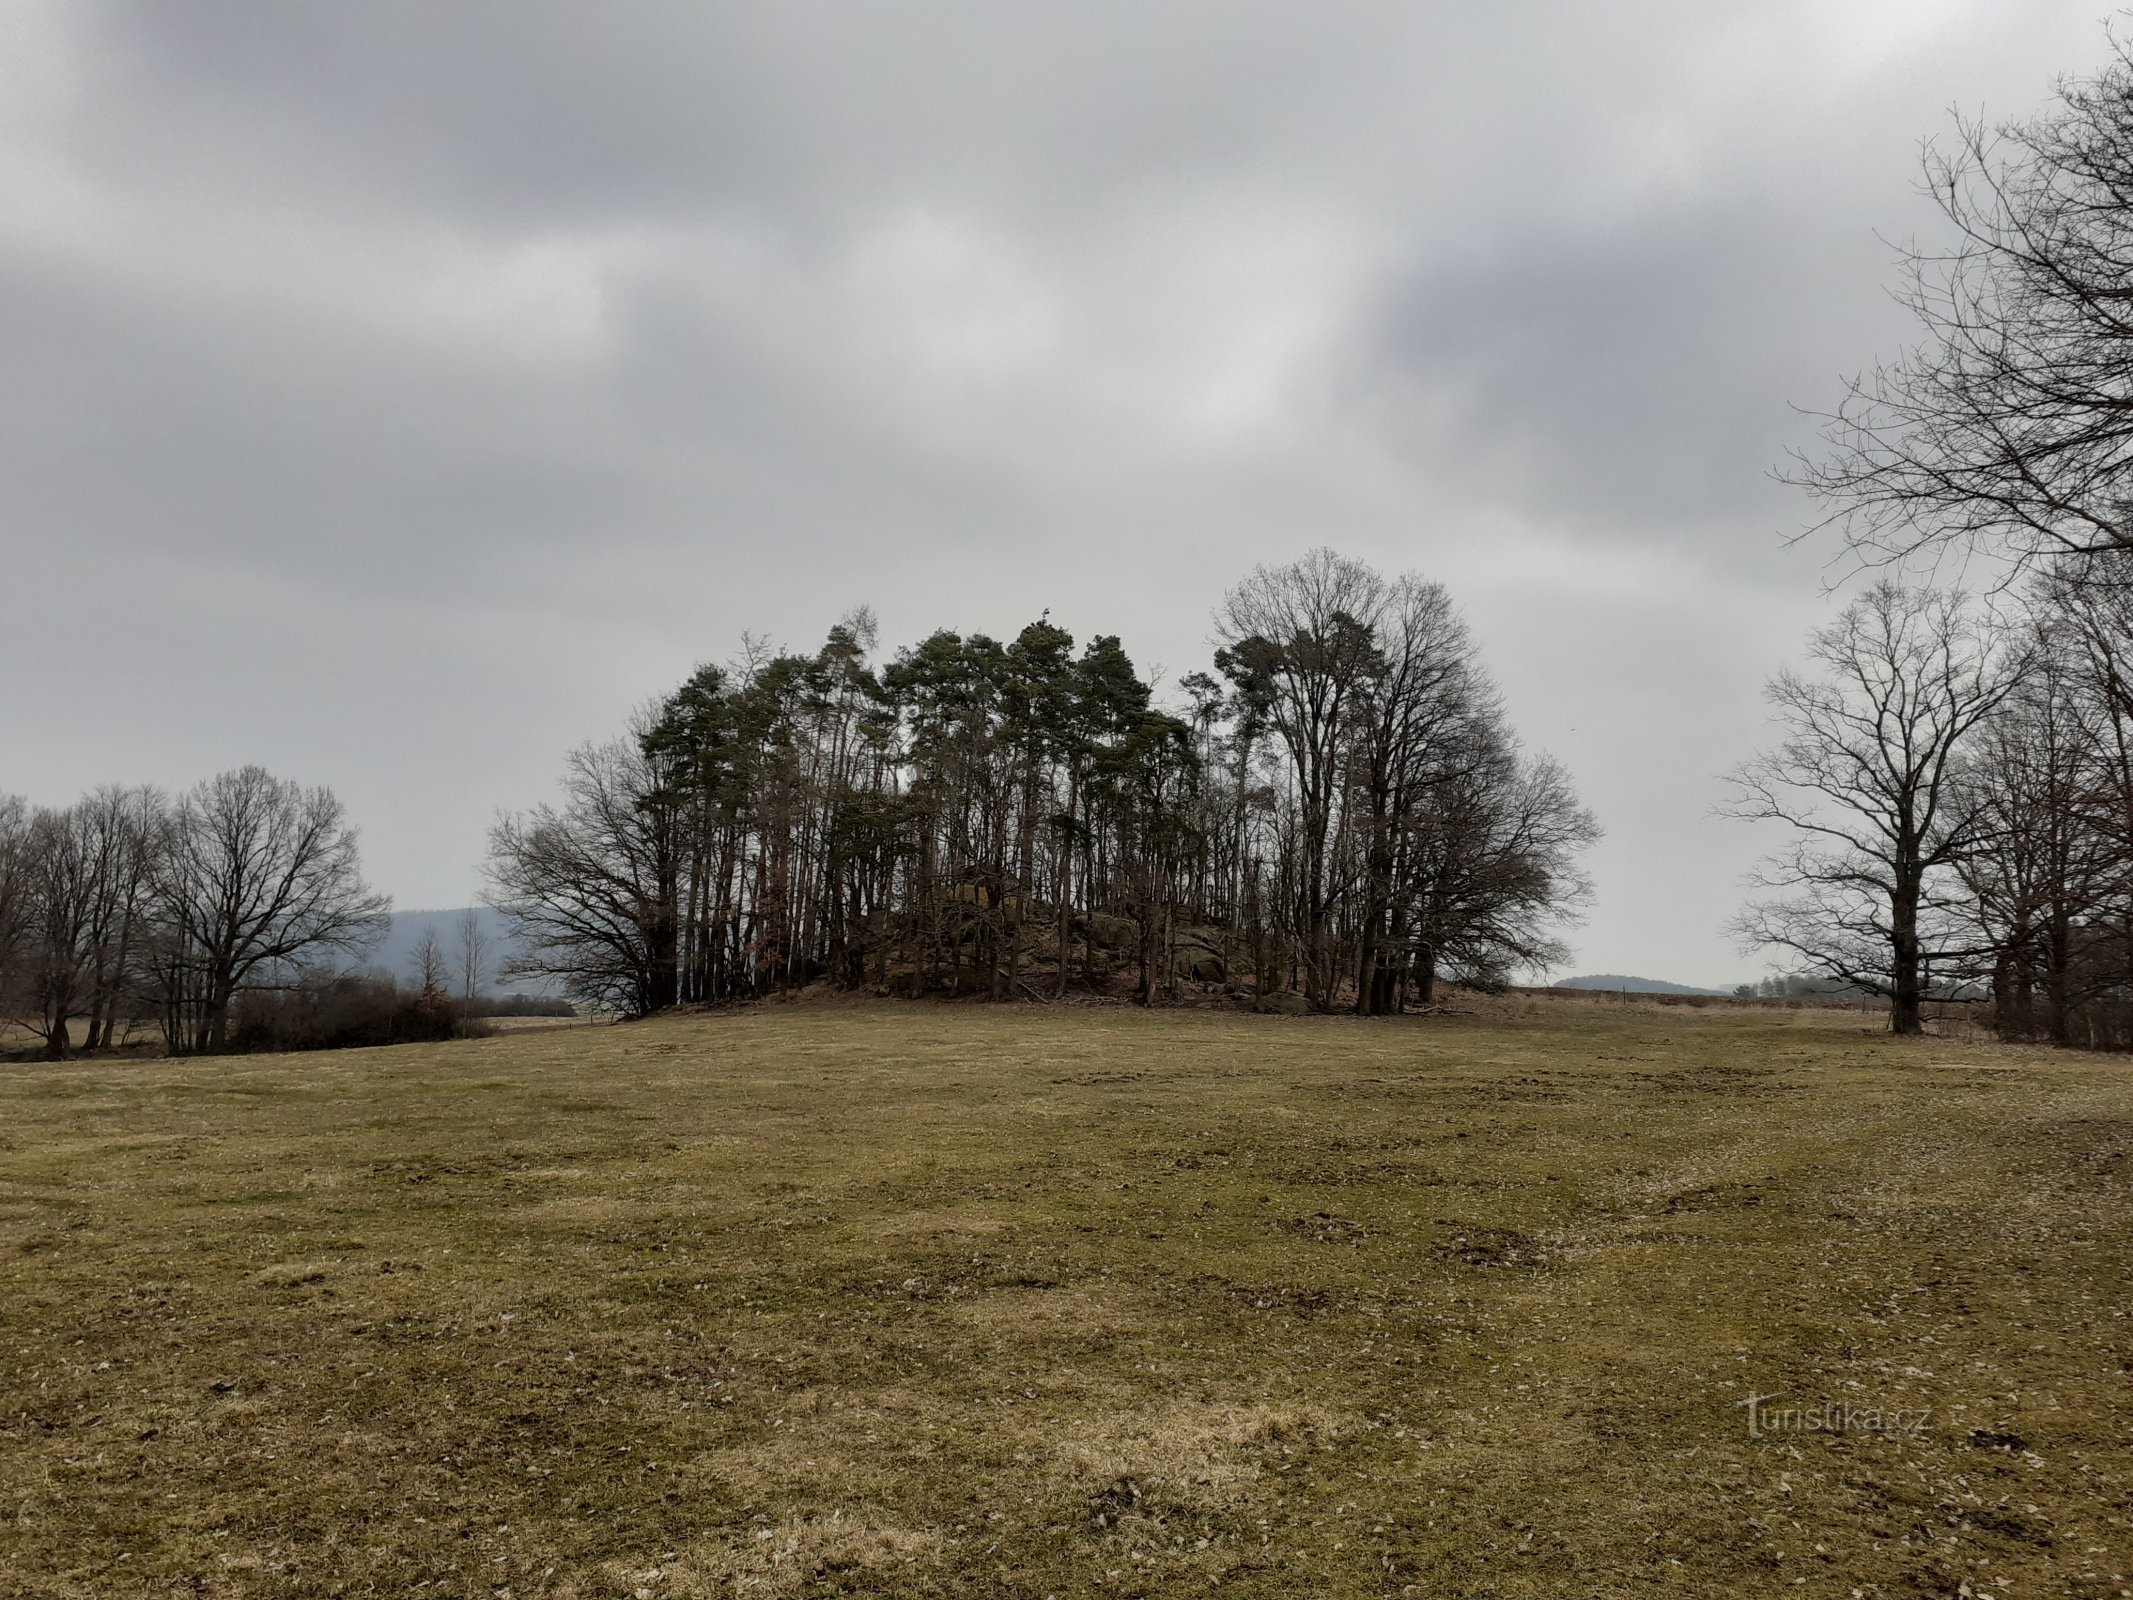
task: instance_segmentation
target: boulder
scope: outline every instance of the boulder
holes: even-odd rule
[[[1178,953],[1177,963],[1180,973],[1202,983],[1218,984],[1223,982],[1227,976],[1225,964],[1216,952],[1203,948],[1181,947]]]
[[[1085,920],[1086,937],[1095,945],[1113,948],[1134,948],[1138,946],[1141,931],[1138,922],[1131,918],[1092,912]]]
[[[1266,1014],[1299,1015],[1308,1014],[1311,1008],[1306,996],[1294,990],[1279,990],[1260,996],[1255,1000],[1253,1009],[1257,1012]]]

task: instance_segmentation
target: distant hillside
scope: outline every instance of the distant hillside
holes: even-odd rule
[[[365,967],[382,969],[403,980],[408,976],[425,933],[434,934],[457,983],[459,926],[465,908],[395,911],[387,935],[362,963]],[[539,985],[503,980],[496,974],[513,949],[503,914],[489,907],[474,908],[486,940],[484,992],[538,992]]]
[[[1688,995],[1724,995],[1732,991],[1682,985],[1662,980],[1615,974],[1600,974],[1579,976],[1555,980],[1552,987],[1617,992]]]

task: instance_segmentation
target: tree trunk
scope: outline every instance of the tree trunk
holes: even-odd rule
[[[1058,831],[1058,897],[1056,924],[1058,966],[1055,999],[1063,999],[1067,991],[1069,976],[1069,950],[1071,939],[1071,908],[1073,897],[1073,837],[1079,798],[1079,766],[1069,765],[1067,772],[1067,801]]]
[[[2063,909],[2055,908],[2049,922],[2045,977],[2046,1021],[2050,1041],[2057,1046],[2067,1046],[2071,1037],[2071,1013],[2069,975],[2072,941],[2069,920]]]
[[[1917,929],[1917,891],[1915,886],[1905,885],[1892,897],[1892,985],[1890,1030],[1896,1035],[1918,1035],[1923,1033],[1919,943]]]

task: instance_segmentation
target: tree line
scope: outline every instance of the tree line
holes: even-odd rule
[[[1784,671],[1769,686],[1781,742],[1733,775],[1732,814],[1789,825],[1794,843],[1764,862],[1755,898],[1734,925],[1745,946],[1777,950],[1834,983],[1890,999],[1895,1031],[1918,1032],[1925,998],[1968,993],[1993,999],[1995,1024],[2005,1036],[2120,1049],[2133,1040],[2133,587],[2096,569],[2101,556],[2055,566],[2018,596],[1990,606],[1954,592],[1879,582],[1809,640],[1810,673]]]
[[[1561,958],[1560,933],[1587,891],[1577,858],[1598,832],[1559,765],[1522,749],[1464,623],[1442,586],[1321,551],[1250,575],[1217,607],[1212,668],[1184,676],[1165,705],[1113,635],[1077,640],[1045,614],[1008,640],[942,630],[880,662],[872,616],[851,614],[810,654],[747,646],[732,664],[702,666],[615,737],[571,753],[558,802],[502,818],[491,833],[491,897],[512,919],[518,967],[586,1001],[632,1011],[752,998],[817,982],[886,992],[1058,1000],[1072,993],[1118,993],[1150,1005],[1193,988],[1222,988],[1303,1009],[1387,1012],[1431,1002],[1441,975],[1485,984]]]
[[[1735,774],[1734,813],[1789,823],[1796,842],[1764,867],[1760,896],[1735,925],[1745,942],[1797,955],[1813,973],[1890,997],[1896,1031],[1917,1032],[1926,992],[1990,993],[1999,1027],[2010,1035],[2116,1047],[2133,1046],[2133,410],[2133,52],[2116,39],[2101,71],[2062,83],[2056,101],[2036,116],[1996,125],[1960,120],[1952,144],[1927,147],[1920,187],[1940,211],[1943,237],[1904,248],[1897,296],[1915,318],[1915,341],[1857,377],[1788,476],[1815,496],[1854,557],[1884,577],[1810,642],[1811,673],[1784,673],[1769,686],[1783,732],[1779,746]],[[1994,575],[1992,604],[1901,580],[1902,571],[1977,556]]]
[[[64,807],[38,808],[0,794],[0,1017],[25,1028],[52,1058],[121,1044],[134,1025],[149,1023],[172,1054],[214,1053],[231,1047],[242,1004],[258,996],[312,986],[370,946],[383,929],[390,905],[362,880],[355,829],[330,790],[298,786],[252,765],[218,775],[175,797],[146,786],[106,786]]]

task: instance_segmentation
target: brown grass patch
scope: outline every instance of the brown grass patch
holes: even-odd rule
[[[2060,1594],[2116,1600],[2133,1452],[2133,1325],[2117,1314],[2133,1272],[2133,1077],[2113,1059],[1887,1037],[1847,1010],[1672,1007],[1511,996],[1456,1016],[1369,1021],[974,1005],[804,1006],[329,1056],[7,1065],[0,1085],[0,1595],[309,1600],[337,1594],[528,1600],[834,1595],[1494,1596]],[[1928,1410],[1912,1436],[1809,1430],[1751,1438],[1741,1400]]]

